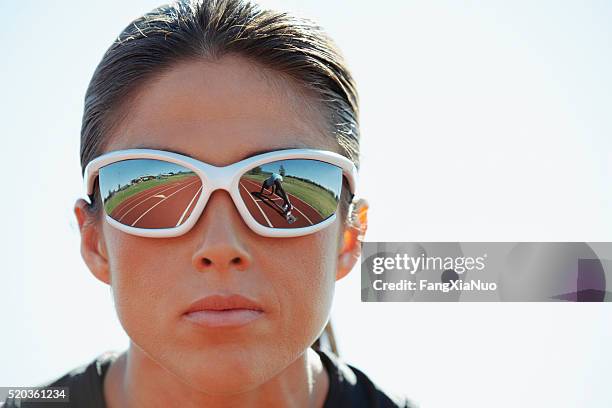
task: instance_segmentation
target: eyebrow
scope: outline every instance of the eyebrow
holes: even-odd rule
[[[242,157],[237,161],[241,161],[246,159],[252,157],[262,154],[280,150],[293,149],[310,148],[304,144],[296,144],[291,146],[276,148],[262,149],[253,151]],[[140,149],[150,149],[161,150],[174,153],[183,155],[189,157],[193,159],[200,160],[189,154],[180,150],[164,146],[159,145],[143,144],[139,144],[131,148]]]

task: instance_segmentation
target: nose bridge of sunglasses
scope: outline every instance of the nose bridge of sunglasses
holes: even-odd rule
[[[209,194],[219,189],[222,189],[230,192],[232,184],[236,176],[236,170],[234,166],[220,167],[203,164],[198,166],[203,175],[203,182]]]

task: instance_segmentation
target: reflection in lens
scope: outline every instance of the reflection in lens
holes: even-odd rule
[[[335,213],[338,205],[342,184],[342,169],[332,164],[316,160],[302,159],[287,159],[264,164],[248,171],[240,179],[240,194],[251,215],[263,226],[277,228],[299,228],[315,225],[325,220]]]
[[[113,163],[101,168],[99,172],[100,193],[103,200],[105,212],[113,219],[125,225],[134,227],[155,229],[162,228],[172,228],[183,224],[191,213],[202,191],[202,181],[192,170],[176,164],[160,160],[150,159],[130,159]]]

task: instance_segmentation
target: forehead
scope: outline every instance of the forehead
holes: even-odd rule
[[[190,61],[177,64],[137,90],[124,108],[123,117],[113,131],[105,151],[142,147],[180,151],[200,160],[219,166],[227,165],[261,151],[286,148],[303,147],[322,149],[340,152],[338,144],[327,129],[325,118],[313,101],[294,83],[278,74],[275,78],[273,72],[265,71],[239,57],[226,56],[217,61]]]

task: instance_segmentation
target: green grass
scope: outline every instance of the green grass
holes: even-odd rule
[[[104,207],[107,214],[111,214],[113,210],[125,200],[144,190],[164,184],[174,183],[192,175],[193,174],[181,174],[159,179],[154,179],[135,184],[125,189],[114,194],[109,200],[105,202]]]
[[[337,203],[332,193],[321,187],[286,175],[283,179],[282,186],[286,192],[299,198],[314,208],[322,218],[326,218],[336,210]],[[270,175],[262,174],[246,174],[244,177],[257,182],[260,186]]]

